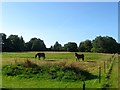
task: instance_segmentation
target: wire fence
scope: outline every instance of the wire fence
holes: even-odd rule
[[[103,80],[103,81],[102,83],[101,80],[102,75],[104,78],[104,79],[109,75],[107,74],[111,74],[114,62],[116,58],[116,56],[114,53],[109,59],[100,64],[99,64],[98,68],[98,72],[97,79],[96,79],[92,82],[91,87],[94,87],[96,83],[102,84],[100,83],[104,84],[103,83],[104,81],[104,83],[108,80],[106,79],[107,80]],[[85,88],[86,84],[85,86],[86,83],[83,83],[83,90],[85,90]],[[87,83],[91,83],[91,81],[87,82]],[[104,74],[105,75],[103,75],[103,74]]]

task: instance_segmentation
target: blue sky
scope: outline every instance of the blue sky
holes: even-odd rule
[[[118,3],[116,2],[102,2],[104,3],[98,2],[44,2],[18,2],[4,3],[6,2],[2,3],[2,26],[3,30],[2,32],[9,36],[10,34],[14,34],[19,36],[23,36],[25,42],[28,42],[31,38],[36,37],[42,39],[47,47],[51,47],[50,46],[55,44],[56,41],[63,45],[67,43],[68,42],[75,42],[79,45],[80,42],[85,40],[88,39],[93,40],[97,36],[110,36],[117,40],[118,42]]]

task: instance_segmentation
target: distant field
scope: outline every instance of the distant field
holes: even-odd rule
[[[27,60],[25,59],[34,60],[38,60],[34,58],[34,57],[36,53],[37,52],[13,52],[11,53],[5,52],[3,53],[2,54],[2,60],[3,58],[2,63],[3,65],[6,64],[10,63],[16,60],[20,60],[18,61],[23,60]],[[74,53],[68,52],[45,52],[46,58],[45,60],[56,60],[61,61],[59,60],[70,61],[75,61]],[[107,54],[97,53],[84,53],[85,57],[85,61],[101,61],[108,60],[111,56],[111,54]],[[81,59],[80,61],[82,61]],[[42,58],[41,59],[42,61]]]
[[[118,63],[117,54],[113,56],[115,57],[113,58],[112,59],[113,54],[95,53],[88,53],[84,52],[83,54],[85,55],[85,61],[83,61],[81,60],[76,62],[73,52],[45,52],[46,58],[44,61],[41,57],[41,60],[35,59],[34,56],[37,53],[35,52],[6,52],[2,53],[2,64],[3,66],[9,64],[23,63],[24,62],[27,60],[29,60],[39,65],[48,64],[65,63],[67,64],[65,65],[74,65],[78,67],[82,68],[89,71],[89,72],[93,74],[98,75],[98,67],[101,66],[102,72],[102,80],[101,78],[102,83],[97,82],[100,80],[96,79],[86,81],[86,87],[89,88],[102,88],[102,87],[105,82],[105,76],[106,74],[104,72],[104,63],[107,63],[106,72],[110,69],[109,68],[111,65],[110,60],[111,62],[115,59],[111,75],[112,78],[109,81],[109,83],[112,85],[109,87],[117,88],[118,86],[118,69],[117,71]],[[17,77],[6,76],[2,76],[2,80],[3,80],[2,84],[4,88],[82,88],[82,86],[83,82],[79,81],[73,82],[67,82],[52,80],[53,81],[46,79],[38,79],[34,78],[28,79],[20,79]],[[81,52],[78,53],[81,54]],[[113,80],[114,82],[114,83],[112,82]]]

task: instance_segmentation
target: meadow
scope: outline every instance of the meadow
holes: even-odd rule
[[[93,79],[87,80],[85,82],[85,87],[88,88],[118,88],[118,56],[116,53],[115,55],[113,54],[95,53],[88,53],[84,52],[83,54],[85,55],[85,59],[83,62],[82,60],[78,61],[77,62],[74,56],[74,52],[45,52],[46,58],[44,61],[42,58],[39,60],[34,58],[34,54],[35,56],[36,52],[3,52],[2,55],[2,63],[1,61],[2,67],[3,67],[7,65],[12,65],[26,62],[27,60],[38,65],[50,65],[48,64],[57,65],[55,64],[59,65],[59,64],[63,65],[64,64],[66,66],[71,67],[73,66],[78,67],[84,70],[86,70],[90,73],[97,76],[98,77]],[[55,79],[41,78],[34,77],[30,78],[20,78],[17,76],[8,76],[1,74],[2,80],[2,88],[82,88],[83,86],[83,81],[79,80],[75,81],[60,81]],[[101,67],[101,80],[99,83],[99,77],[98,79],[99,73],[99,67]],[[109,78],[105,78],[108,76],[109,76]],[[81,54],[81,52],[78,53]]]

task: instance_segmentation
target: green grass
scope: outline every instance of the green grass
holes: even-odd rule
[[[111,84],[111,88],[118,88],[118,61],[115,61],[114,64],[113,69],[111,73],[111,78],[109,82]]]
[[[63,53],[59,52],[45,52],[46,56],[46,59],[63,59],[72,60],[73,59],[74,60],[75,59],[74,54],[75,53],[69,52],[61,52]],[[10,52],[12,53],[8,52],[10,53],[6,52],[3,52],[2,54],[2,58],[5,59],[10,58],[8,59],[13,58],[11,59],[16,58],[32,58],[30,59],[34,58],[34,56],[36,52]],[[94,59],[98,60],[108,58],[106,57],[111,56],[109,54],[95,53],[84,53],[85,55],[85,60],[96,60]]]
[[[2,55],[3,60],[3,64],[4,64],[4,60],[17,60],[17,59],[21,60],[26,59],[30,59],[35,60],[34,55],[35,57],[36,52],[8,52],[10,53],[6,52],[3,52]],[[73,52],[45,52],[46,58],[46,60],[68,60],[75,61],[75,57]],[[100,60],[101,61],[102,60],[106,60],[112,56],[110,54],[96,53],[83,53],[85,56],[85,61]],[[80,52],[79,54],[81,54]]]
[[[2,84],[3,86],[1,87],[6,88],[82,88],[83,86],[83,82],[81,81],[70,82],[60,81],[47,79],[37,78],[33,78],[27,79],[23,78],[22,80],[21,78],[14,76],[16,77],[8,76],[2,76],[3,81]],[[98,79],[95,79],[91,80],[85,81],[86,85],[86,88],[102,88],[102,83],[99,83]]]
[[[21,79],[17,77],[3,76],[2,79],[3,77],[3,81],[2,85],[3,83],[3,88],[7,88],[5,87],[10,88],[81,88],[82,86],[82,82],[79,81],[75,82],[67,82],[52,80],[46,79],[36,78],[38,79],[34,78],[26,79]]]
[[[39,60],[34,58],[34,56],[36,52],[3,52],[2,55],[2,65],[10,64],[21,63],[27,60],[27,59],[32,61],[33,62],[38,64],[38,65],[46,63],[48,64],[53,63],[53,64],[58,63],[65,63],[66,61],[67,65],[69,65],[73,64],[79,67],[83,68],[96,75],[98,74],[98,66],[101,65],[102,67],[102,83],[100,83],[99,84],[98,79],[94,79],[85,81],[87,89],[88,88],[102,88],[102,84],[103,84],[105,80],[105,76],[103,68],[103,61],[109,60],[111,58],[112,54],[94,53],[89,53],[83,52],[83,53],[85,56],[85,61],[80,60],[80,62],[76,62],[73,52],[45,52],[46,58],[45,60]],[[35,78],[25,79],[21,79],[16,76],[13,77],[7,76],[2,75],[2,87],[7,88],[82,88],[82,81],[68,82],[53,80],[46,79],[42,78]],[[118,73],[116,69],[117,67],[117,63],[118,65],[117,60],[113,67],[113,70],[111,74],[111,79],[110,77],[109,83],[110,83],[112,88],[117,88],[118,86],[118,84],[116,84],[118,79]],[[81,54],[81,52],[78,53]]]

